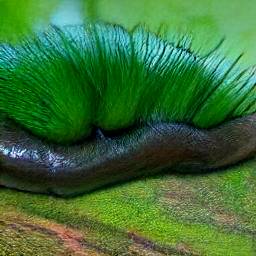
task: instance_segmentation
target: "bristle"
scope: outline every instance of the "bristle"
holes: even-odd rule
[[[58,143],[72,143],[89,136],[93,126],[105,130],[116,130],[134,125],[140,122],[162,121],[188,123],[200,128],[211,128],[236,117],[251,114],[256,112],[256,83],[255,72],[239,70],[238,64],[240,57],[232,63],[218,56],[217,49],[206,56],[201,56],[191,50],[191,40],[185,37],[180,41],[170,42],[140,26],[129,32],[120,26],[108,24],[99,23],[80,26],[70,26],[62,28],[52,27],[45,32],[23,41],[18,46],[0,45],[0,111],[33,133],[41,138]]]

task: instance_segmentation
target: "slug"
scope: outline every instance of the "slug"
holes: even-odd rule
[[[51,26],[45,31],[27,39],[14,46],[7,44],[0,44],[0,185],[21,190],[65,196],[71,196],[91,191],[109,185],[170,170],[197,172],[214,170],[238,163],[256,155],[256,78],[254,69],[242,70],[238,67],[239,56],[233,63],[219,56],[218,49],[205,56],[193,51],[187,37],[179,41],[170,41],[139,26],[129,31],[120,26],[102,23],[60,27]]]

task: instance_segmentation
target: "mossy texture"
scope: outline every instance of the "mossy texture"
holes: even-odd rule
[[[141,180],[110,188],[72,199],[63,199],[41,195],[37,195],[4,189],[0,189],[0,208],[1,230],[0,249],[17,255],[22,248],[29,254],[38,248],[39,255],[49,255],[45,252],[48,247],[58,255],[59,251],[81,252],[85,256],[88,250],[98,255],[148,255],[198,255],[254,255],[256,251],[256,217],[255,213],[256,187],[255,171],[256,159],[224,171],[195,176],[191,175],[180,176],[168,175]]]

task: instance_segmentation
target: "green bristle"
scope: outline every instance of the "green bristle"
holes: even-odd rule
[[[0,82],[0,110],[7,113],[9,117],[21,124],[35,134],[53,141],[65,143],[77,140],[90,134],[93,112],[93,97],[91,88],[88,85],[82,74],[77,68],[71,57],[70,52],[66,55],[61,53],[61,46],[55,48],[52,46],[48,46],[39,39],[32,42],[28,41],[23,47],[17,48],[13,57],[7,56],[8,65],[1,67],[0,75],[5,79]]]
[[[100,61],[103,66],[102,76],[104,80],[103,87],[100,91],[99,105],[97,110],[96,125],[103,129],[112,130],[123,128],[132,125],[136,119],[136,112],[140,96],[139,77],[142,71],[141,69],[142,65],[138,65],[135,59],[130,35],[124,30],[119,27],[106,26],[106,28],[102,27],[96,32],[98,36],[104,35],[104,39],[102,40],[102,44],[98,43],[98,49],[102,54],[100,58]],[[98,79],[102,79],[100,76]]]
[[[236,117],[251,114],[256,112],[256,106],[255,71],[240,71],[237,65],[238,59],[231,63],[219,57],[216,51],[206,56],[200,56],[189,49],[190,41],[185,38],[181,41],[170,42],[152,33],[147,32],[143,27],[137,27],[130,33],[120,26],[100,23],[95,25],[75,26],[69,26],[62,29],[53,27],[45,32],[23,42],[19,46],[13,47],[6,45],[0,46],[0,111],[39,137],[58,143],[72,143],[89,136],[93,127],[97,127],[106,130],[116,130],[129,127],[140,122],[162,121],[187,123],[202,128],[211,128]]]

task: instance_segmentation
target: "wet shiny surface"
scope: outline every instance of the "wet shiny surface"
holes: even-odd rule
[[[96,138],[79,145],[67,147],[50,145],[17,128],[13,124],[5,122],[0,131],[0,184],[5,186],[33,192],[50,193],[65,196],[73,195],[94,190],[103,186],[160,172],[164,170],[179,170],[180,168],[191,171],[211,170],[233,164],[256,155],[256,115],[233,120],[212,130],[200,130],[186,125],[178,124],[159,123],[135,129],[122,136]]]

